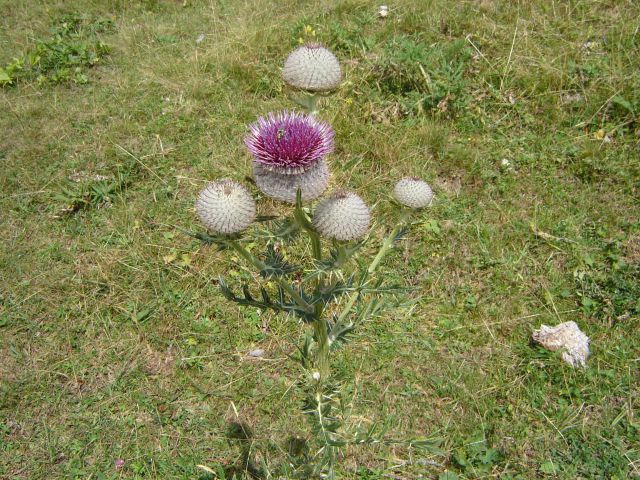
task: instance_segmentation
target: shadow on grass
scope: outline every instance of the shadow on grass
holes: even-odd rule
[[[276,473],[280,474],[284,470],[287,474],[292,476],[287,478],[312,478],[313,470],[309,453],[309,447],[306,439],[296,436],[289,436],[284,445],[284,452],[279,449],[284,455],[283,464],[271,466],[267,464],[265,456],[268,452],[259,450],[254,433],[250,426],[242,421],[234,420],[229,423],[226,432],[226,437],[231,447],[239,449],[240,455],[235,463],[224,468],[225,479],[256,479],[260,480],[270,478]],[[272,471],[272,466],[277,472]]]

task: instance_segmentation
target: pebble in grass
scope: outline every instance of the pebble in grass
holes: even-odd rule
[[[534,342],[551,351],[562,350],[562,358],[565,362],[574,367],[579,366],[586,369],[586,362],[589,355],[589,338],[579,328],[575,322],[569,321],[560,324],[554,327],[543,325],[539,329],[534,331],[532,337]]]

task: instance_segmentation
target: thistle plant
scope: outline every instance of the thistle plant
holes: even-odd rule
[[[371,210],[360,196],[351,191],[339,188],[313,205],[309,203],[325,193],[330,179],[327,157],[334,150],[334,130],[313,114],[285,111],[269,114],[250,125],[244,141],[253,159],[253,174],[257,188],[265,195],[294,205],[290,218],[267,219],[267,234],[253,235],[257,229],[249,228],[256,218],[256,204],[248,190],[236,181],[225,179],[209,183],[198,196],[194,209],[208,232],[190,234],[203,242],[234,251],[259,275],[256,284],[244,283],[239,288],[230,286],[222,276],[218,281],[223,296],[241,306],[286,315],[307,328],[296,358],[303,369],[297,385],[303,401],[303,412],[311,421],[311,452],[294,473],[301,478],[334,478],[338,450],[350,445],[379,442],[373,430],[362,432],[348,428],[343,381],[331,371],[331,354],[351,337],[357,326],[379,312],[384,304],[383,295],[400,291],[397,286],[388,285],[376,275],[379,265],[403,234],[412,211],[430,205],[433,195],[427,183],[415,177],[401,179],[392,193],[402,208],[397,223],[377,250],[371,246]],[[332,54],[319,45],[306,45],[293,52],[285,64],[285,79],[297,87],[313,91],[337,87],[341,77],[339,65]],[[258,255],[246,248],[248,238],[253,246],[266,239],[264,254]],[[333,69],[320,75],[318,68]]]
[[[239,289],[231,287],[223,277],[218,280],[221,292],[228,299],[242,306],[287,315],[309,328],[297,356],[303,370],[297,385],[303,397],[303,412],[311,421],[315,449],[296,473],[303,478],[334,478],[338,449],[350,445],[378,441],[371,432],[358,432],[350,429],[342,407],[344,399],[342,379],[336,378],[331,369],[331,354],[349,338],[357,326],[379,312],[384,305],[383,294],[398,292],[398,287],[386,285],[376,274],[377,267],[399,238],[411,212],[430,203],[432,195],[429,186],[417,178],[400,180],[393,191],[396,199],[406,206],[396,226],[368,262],[371,212],[365,201],[353,192],[340,189],[318,201],[314,208],[307,203],[325,190],[328,174],[324,155],[333,150],[333,132],[328,125],[306,115],[284,112],[270,115],[249,126],[250,132],[245,142],[254,159],[254,171],[267,177],[274,191],[257,181],[258,188],[269,196],[295,202],[291,217],[284,219],[287,229],[277,228],[283,223],[270,219],[267,238],[264,254],[258,255],[246,248],[245,239],[252,237],[250,226],[256,217],[256,205],[248,190],[236,181],[225,179],[210,183],[202,190],[196,202],[196,213],[208,232],[191,234],[206,243],[234,251],[263,279],[255,285],[244,283]],[[314,184],[314,170],[323,168],[321,186],[305,192],[308,182]],[[286,245],[295,251],[285,257]],[[287,178],[280,184],[271,178]],[[289,258],[296,258],[301,264],[292,264]]]

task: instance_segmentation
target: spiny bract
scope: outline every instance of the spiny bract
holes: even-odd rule
[[[343,241],[353,240],[362,236],[367,232],[370,222],[370,216],[369,209],[362,199],[354,193],[345,191],[338,191],[331,196],[319,202],[316,208],[312,222],[317,231],[323,236],[327,238],[331,238]]]
[[[232,180],[223,179],[208,184],[201,192],[195,204],[196,213],[208,230],[218,233],[229,234],[240,232],[250,225],[256,217],[256,207],[254,199],[244,186]]]
[[[320,44],[316,43],[311,43],[300,46],[290,53],[284,64],[283,73],[283,77],[286,83],[297,88],[310,91],[327,91],[332,90],[338,87],[342,78],[341,68],[338,60],[333,53]]]
[[[281,201],[292,203],[296,202],[297,189],[300,187],[303,201],[307,201],[312,200],[320,196],[327,188],[329,181],[329,170],[325,160],[321,159],[305,172],[295,175],[284,174],[264,168],[262,164],[255,162],[253,164],[253,173],[256,184],[261,191],[266,195]]]
[[[398,202],[411,208],[422,208],[428,206],[431,202],[433,198],[433,193],[431,187],[424,181],[416,177],[405,177],[398,181],[395,186],[393,194]]]

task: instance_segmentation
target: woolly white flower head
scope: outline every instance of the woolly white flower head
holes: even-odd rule
[[[398,202],[411,208],[421,208],[430,205],[433,198],[433,193],[431,187],[424,181],[416,177],[406,177],[399,180],[395,186],[393,194]]]
[[[320,196],[327,188],[329,181],[329,170],[325,159],[317,160],[310,169],[296,175],[291,175],[271,170],[257,162],[253,162],[253,173],[256,184],[261,191],[266,195],[281,201],[292,203],[296,203],[297,188],[301,189],[302,197],[303,201],[307,201],[312,200]]]
[[[345,241],[356,239],[364,235],[369,228],[370,220],[370,215],[368,207],[360,197],[354,193],[345,191],[337,191],[331,196],[319,202],[316,208],[312,222],[317,231],[324,237]]]
[[[332,90],[339,86],[342,78],[341,68],[338,60],[333,53],[318,43],[310,43],[305,45],[300,46],[290,53],[284,64],[283,75],[285,82],[290,85],[297,88],[310,91],[327,91]]]
[[[228,234],[240,232],[252,223],[255,218],[256,210],[255,201],[245,187],[235,181],[227,179],[223,179],[208,184],[201,192],[195,204],[196,213],[204,225],[210,230],[217,233]]]

